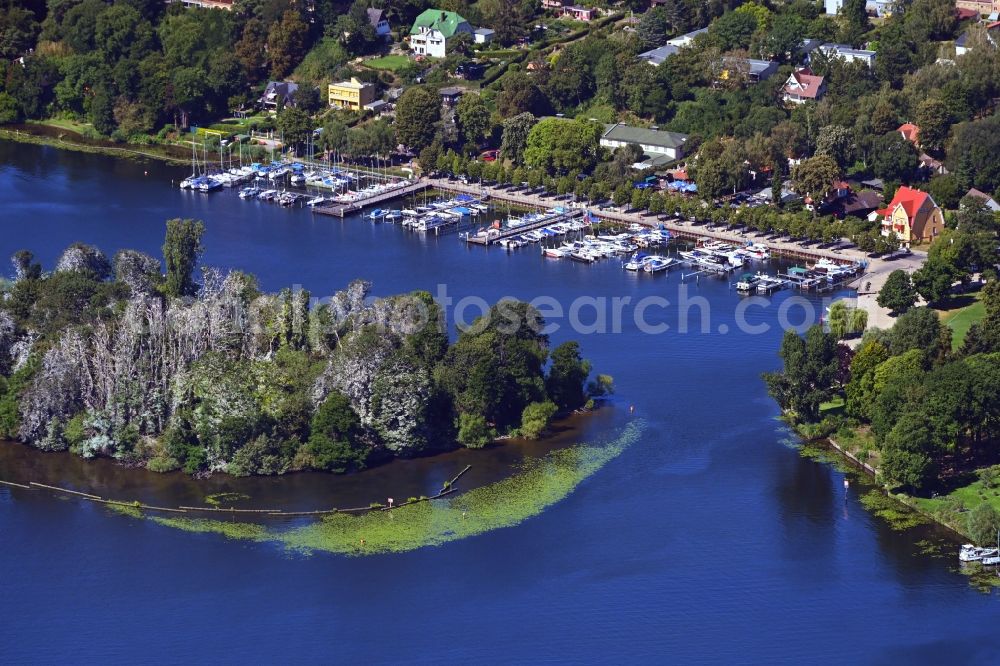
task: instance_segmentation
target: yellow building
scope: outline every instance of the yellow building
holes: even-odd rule
[[[346,81],[329,85],[329,103],[330,107],[360,111],[365,105],[375,101],[375,85],[362,82],[352,77],[350,81]]]
[[[899,186],[892,201],[887,208],[876,211],[873,215],[882,217],[881,226],[883,236],[895,235],[904,246],[931,242],[944,230],[944,221],[941,209],[936,204],[928,193],[905,186]]]

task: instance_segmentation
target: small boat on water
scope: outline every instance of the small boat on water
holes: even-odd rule
[[[743,292],[749,292],[754,290],[761,281],[761,278],[759,274],[745,273],[739,277],[736,283],[736,290]]]
[[[542,251],[543,256],[556,259],[563,258],[567,255],[566,251],[558,248],[544,248]]]
[[[256,198],[260,193],[260,189],[256,187],[248,187],[241,190],[238,194],[239,198],[245,199]]]
[[[577,250],[570,253],[570,258],[575,261],[582,263],[593,263],[597,257],[585,250]]]
[[[384,221],[390,222],[394,222],[402,218],[402,212],[398,210],[391,210],[387,211],[383,217]]]
[[[635,255],[623,264],[623,269],[633,271],[638,271],[642,269],[645,260],[650,256],[640,252]]]
[[[656,273],[665,271],[671,267],[677,261],[671,257],[651,256],[644,263],[643,270],[648,273]]]
[[[368,218],[372,220],[379,220],[384,218],[387,212],[377,207],[368,214]]]
[[[985,562],[986,559],[997,560],[993,563],[1000,563],[1000,551],[996,548],[989,548],[977,547],[971,544],[965,544],[960,547],[959,556],[959,560],[963,562],[972,562],[976,561]]]

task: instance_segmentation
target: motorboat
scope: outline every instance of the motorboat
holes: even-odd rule
[[[671,267],[677,261],[670,257],[652,256],[644,260],[643,270],[648,273],[656,273],[665,271]]]
[[[761,278],[759,274],[745,273],[740,276],[736,283],[736,287],[738,291],[745,292],[753,291],[760,282]]]

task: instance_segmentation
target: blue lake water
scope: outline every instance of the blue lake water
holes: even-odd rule
[[[755,336],[736,331],[738,297],[723,280],[705,279],[689,284],[688,297],[702,297],[710,306],[709,332],[678,332],[681,321],[697,321],[701,310],[651,309],[649,319],[671,324],[666,334],[646,335],[627,314],[620,333],[578,335],[564,326],[551,335],[555,343],[576,337],[597,371],[614,375],[618,392],[612,406],[573,434],[583,441],[608,436],[630,419],[629,406],[648,423],[641,439],[553,508],[517,526],[437,547],[373,557],[291,554],[274,545],[231,541],[217,535],[188,533],[109,513],[94,505],[0,487],[0,661],[7,663],[261,662],[270,661],[361,663],[435,662],[848,663],[998,663],[997,599],[974,589],[953,560],[923,553],[918,539],[943,539],[939,530],[894,531],[859,504],[860,483],[845,492],[842,472],[800,456],[783,427],[758,375],[777,366],[778,306],[793,294],[779,293],[746,316],[771,330]],[[158,255],[166,217],[196,217],[206,221],[204,264],[255,272],[266,290],[299,284],[325,296],[357,277],[372,280],[377,295],[444,286],[455,299],[551,296],[567,309],[577,296],[680,299],[680,275],[628,275],[614,260],[591,266],[542,259],[535,248],[515,253],[466,247],[454,234],[423,238],[391,225],[329,218],[236,198],[235,193],[187,194],[170,185],[186,170],[0,142],[0,256],[30,248],[48,268],[74,240],[96,244],[109,253],[128,246]],[[426,459],[343,479],[324,477],[312,484],[378,484],[381,474],[426,474],[436,461]],[[56,453],[45,464],[78,468],[81,463]],[[299,481],[287,477],[266,482],[304,493]]]

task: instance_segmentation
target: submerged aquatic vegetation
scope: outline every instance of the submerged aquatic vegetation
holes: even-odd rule
[[[868,510],[888,523],[893,530],[902,531],[929,522],[926,518],[904,504],[884,494],[878,490],[872,490],[860,497],[861,504]]]
[[[526,461],[510,477],[447,499],[410,505],[391,511],[375,511],[362,515],[333,514],[319,521],[286,529],[271,526],[197,518],[149,517],[158,524],[188,531],[218,533],[230,538],[275,543],[299,552],[308,553],[319,551],[353,555],[410,551],[421,547],[439,545],[502,528],[514,526],[541,513],[573,492],[578,485],[620,454],[638,439],[645,426],[641,420],[628,424],[614,440],[598,445],[584,444],[555,451],[539,459]]]
[[[206,496],[204,501],[208,506],[219,507],[224,502],[229,504],[250,499],[248,495],[242,493],[232,492],[224,492]]]

